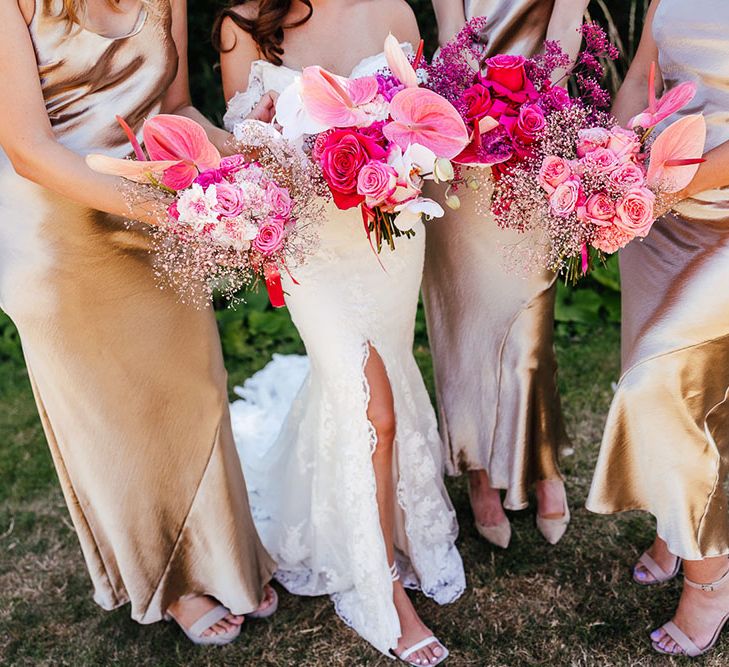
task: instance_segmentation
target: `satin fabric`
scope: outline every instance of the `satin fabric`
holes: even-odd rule
[[[147,237],[142,228],[130,228],[123,219],[90,210],[17,176],[5,156],[0,152],[0,305],[18,326],[40,415],[70,512],[95,589],[94,598],[106,610],[131,602],[132,617],[143,624],[160,620],[169,604],[185,594],[208,593],[238,614],[249,612],[260,604],[263,588],[275,566],[261,545],[250,516],[245,485],[233,441],[228,410],[225,370],[213,313],[181,305],[172,291],[161,291],[156,285]],[[131,34],[113,40],[82,29],[69,32],[53,17],[59,2],[38,0],[30,30],[36,51],[44,99],[58,141],[81,154],[99,150],[121,157],[128,152],[128,142],[114,122],[115,113],[134,119],[138,130],[144,115],[158,113],[164,92],[174,78],[177,65],[168,0],[150,1]]]
[[[706,192],[679,205],[678,212],[661,219],[643,242],[632,243],[620,253],[623,300],[622,375],[608,417],[600,454],[587,506],[592,511],[606,513],[635,509],[650,511],[657,519],[657,532],[676,556],[693,560],[729,553],[729,517],[725,487],[729,457],[729,291],[729,189]],[[680,0],[662,0],[654,20],[654,35],[659,48],[660,65],[669,86],[685,80],[697,81],[697,100],[677,115],[705,112],[709,127],[707,150],[729,140],[729,5],[721,0],[702,0],[689,6]]]
[[[487,470],[492,486],[506,490],[504,506],[513,510],[527,507],[529,487],[537,480],[561,479],[557,461],[559,449],[568,444],[556,383],[556,362],[553,344],[554,274],[542,271],[520,276],[507,265],[505,246],[525,242],[525,235],[513,235],[498,228],[493,219],[481,210],[484,193],[462,192],[459,211],[448,210],[445,217],[427,226],[426,263],[423,289],[434,367],[442,437],[445,443],[448,473],[455,475],[472,470]],[[490,54],[515,53],[530,55],[542,46],[553,7],[549,0],[475,0],[466,4],[468,19],[480,14],[489,17],[486,36]]]

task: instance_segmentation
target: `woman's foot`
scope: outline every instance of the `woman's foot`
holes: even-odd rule
[[[680,600],[672,622],[655,630],[650,636],[654,646],[658,651],[674,655],[696,655],[710,649],[714,644],[719,630],[729,615],[729,570],[726,556],[698,561],[685,562],[686,577]],[[706,584],[712,583],[717,584],[713,587]]]
[[[468,480],[469,496],[477,531],[488,541],[502,548],[508,548],[511,536],[511,527],[502,504],[500,491],[491,487],[488,475],[484,470],[469,471]]]
[[[270,584],[266,584],[264,588],[264,599],[256,610],[248,614],[248,617],[252,619],[265,619],[277,612],[279,600],[278,595],[274,588]]]
[[[197,630],[196,625],[221,606],[215,599],[209,596],[186,596],[171,604],[166,614],[178,623],[191,640],[195,641],[193,635],[204,640],[231,636],[231,641],[237,636],[244,621],[244,616],[232,614],[226,609],[227,613],[219,612],[221,617],[213,621],[205,628]]]
[[[432,636],[432,633],[422,621],[418,615],[410,599],[400,581],[395,581],[393,585],[394,602],[400,621],[402,635],[399,640],[395,653],[398,657],[403,656],[410,649],[425,639]],[[418,665],[433,665],[442,660],[446,652],[439,641],[435,640],[424,647],[416,651],[407,657],[407,662]]]
[[[565,487],[563,480],[541,480],[536,483],[535,488],[537,500],[537,527],[548,542],[553,545],[558,543],[566,531],[570,520],[570,516]]]
[[[654,542],[644,555],[641,560],[634,566],[633,573],[633,577],[636,583],[643,585],[652,585],[665,582],[673,578],[677,575],[680,564],[680,560],[669,551],[667,545],[660,537],[656,536]]]

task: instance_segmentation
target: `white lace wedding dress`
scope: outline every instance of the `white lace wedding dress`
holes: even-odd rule
[[[394,394],[397,424],[393,472],[397,498],[395,539],[398,565],[403,582],[443,604],[458,599],[466,585],[461,559],[455,545],[458,523],[443,483],[442,452],[433,409],[412,352],[415,317],[423,266],[425,233],[419,225],[414,239],[400,239],[395,253],[383,249],[380,265],[367,240],[359,210],[341,211],[331,205],[321,229],[321,243],[314,257],[296,271],[297,285],[284,278],[287,306],[305,344],[309,358],[278,356],[239,391],[242,398],[231,406],[235,436],[246,475],[253,514],[264,545],[279,564],[277,579],[294,595],[331,595],[339,616],[383,653],[396,646],[401,629],[392,599],[392,584],[376,502],[376,483],[371,458],[377,443],[375,431],[366,416],[370,393],[363,373],[371,345],[382,356]],[[298,72],[258,60],[252,67],[249,90],[233,97],[224,121],[232,131],[267,90],[283,91]],[[383,54],[361,62],[351,76],[371,75],[386,65]]]

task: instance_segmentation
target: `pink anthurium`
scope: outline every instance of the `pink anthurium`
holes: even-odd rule
[[[649,77],[649,105],[647,109],[630,120],[629,125],[632,129],[639,127],[646,129],[653,128],[662,121],[684,107],[694,98],[697,88],[694,82],[684,82],[671,89],[660,99],[656,98],[655,88],[656,66],[654,61],[651,66]]]
[[[366,77],[355,79],[348,79],[334,75],[317,65],[303,69],[301,80],[301,96],[305,109],[311,118],[330,127],[349,127],[366,124],[372,111],[361,108],[372,102],[378,93],[378,83],[375,77]]]
[[[390,33],[385,41],[384,51],[389,68],[395,77],[404,85],[409,88],[414,88],[419,86],[416,71],[396,38]],[[419,47],[420,55],[422,52]]]
[[[89,155],[86,159],[88,166],[97,172],[119,176],[137,182],[148,182],[153,179],[161,181],[163,185],[177,192],[190,186],[200,171],[216,168],[220,164],[221,156],[217,149],[209,140],[203,128],[193,120],[184,117],[171,115],[160,115],[146,121],[143,128],[144,143],[150,159],[146,157],[135,135],[123,119],[118,119],[133,146],[138,161],[113,158],[101,155]]]
[[[465,123],[453,105],[435,92],[421,88],[406,88],[395,95],[391,102],[390,109],[392,121],[385,126],[383,131],[388,140],[399,145],[404,151],[410,144],[419,144],[428,148],[439,158],[453,159],[469,144],[469,136]]]
[[[706,139],[706,121],[702,115],[691,115],[680,119],[661,132],[651,147],[647,178],[648,187],[659,187],[669,193],[678,192],[687,186],[694,177],[701,161]]]

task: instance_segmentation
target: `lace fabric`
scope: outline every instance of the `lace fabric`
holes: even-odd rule
[[[366,239],[358,210],[340,211],[330,204],[315,256],[296,271],[297,284],[284,277],[288,308],[306,346],[308,358],[279,356],[237,391],[242,398],[231,405],[235,435],[247,479],[254,518],[265,546],[279,563],[278,580],[292,593],[304,595],[330,594],[340,617],[383,653],[396,646],[401,630],[393,602],[390,569],[380,527],[372,453],[377,446],[376,434],[367,416],[370,395],[364,372],[370,349],[376,349],[384,363],[394,396],[396,417],[393,481],[396,489],[395,541],[398,566],[405,585],[419,589],[442,605],[458,598],[466,587],[463,566],[455,545],[457,521],[442,480],[443,456],[434,412],[411,350],[423,263],[425,229],[418,225],[414,239],[402,240],[394,254],[385,249],[378,260]],[[251,89],[268,90],[275,77],[278,91],[297,75],[293,70],[255,63]],[[385,65],[383,55],[365,60],[354,72],[373,73]],[[240,101],[240,109],[252,103],[257,92]]]

